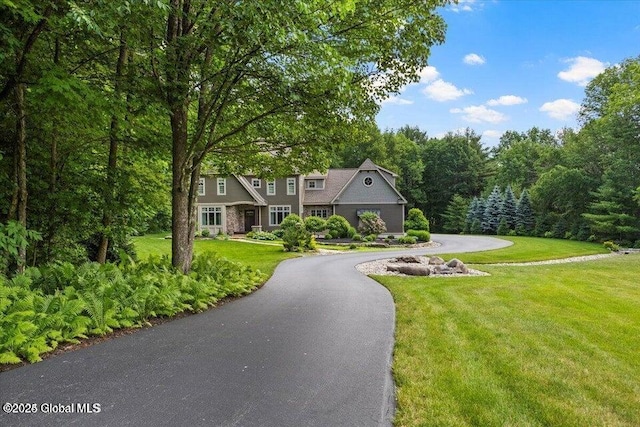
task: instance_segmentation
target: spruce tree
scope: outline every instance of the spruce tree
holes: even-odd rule
[[[517,202],[511,187],[509,184],[506,189],[504,195],[502,206],[502,215],[506,222],[506,224],[509,230],[514,230],[517,225]]]
[[[487,234],[496,234],[499,225],[502,218],[502,196],[500,188],[496,185],[487,199],[484,214],[484,220],[482,224],[483,232]]]
[[[468,233],[471,231],[471,227],[475,218],[475,214],[477,209],[478,202],[478,198],[474,197],[469,204],[469,208],[468,206],[464,233]]]
[[[533,230],[535,225],[535,221],[528,190],[524,189],[517,204],[516,215],[517,219],[516,224],[516,230],[519,235],[530,235]]]

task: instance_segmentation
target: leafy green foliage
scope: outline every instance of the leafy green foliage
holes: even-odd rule
[[[418,243],[417,242],[417,238],[413,236],[402,236],[398,238],[398,243],[403,244],[409,244],[409,245]]]
[[[280,225],[281,229],[285,230],[285,233],[288,228],[294,227],[300,224],[304,225],[304,222],[300,216],[296,214],[289,214],[288,216],[284,218]]]
[[[456,193],[451,200],[445,212],[442,216],[444,221],[443,227],[445,231],[452,233],[460,233],[466,230],[468,233],[467,220],[470,204],[468,200],[457,194]]]
[[[75,342],[89,335],[103,335],[124,327],[138,327],[149,323],[150,319],[157,316],[171,316],[183,311],[199,312],[206,309],[227,296],[241,296],[252,290],[266,278],[262,273],[221,258],[210,252],[195,257],[191,274],[185,275],[172,268],[167,258],[152,258],[139,264],[129,259],[120,265],[89,263],[76,267],[69,263],[51,264],[42,269],[31,268],[10,280],[0,277],[0,363],[17,363],[24,359],[33,362],[40,360],[40,355],[57,347],[62,342]]]
[[[326,220],[317,216],[309,216],[304,219],[305,228],[309,231],[313,233],[319,233],[326,229]]]
[[[424,242],[428,242],[431,240],[430,237],[430,232],[423,230],[407,230],[405,235],[414,237],[419,241]]]
[[[339,215],[333,215],[328,218],[326,223],[326,227],[330,235],[334,238],[346,238],[355,235],[355,229],[352,235],[350,232],[351,226],[347,220],[343,217]]]
[[[408,213],[407,218],[404,223],[405,229],[417,230],[421,230],[430,231],[430,226],[429,221],[421,210],[417,208],[411,208]]]
[[[384,232],[387,230],[385,222],[376,214],[372,212],[365,212],[359,216],[359,222],[358,231],[363,234],[368,235],[377,235]]]
[[[315,240],[311,232],[307,230],[302,222],[296,222],[286,228],[283,237],[283,244],[286,251],[295,251],[316,250],[316,245]]]
[[[41,234],[32,230],[28,230],[20,223],[12,220],[4,224],[0,224],[0,274],[7,274],[9,265],[17,263],[19,251],[27,248],[29,241],[36,241],[41,240]]]

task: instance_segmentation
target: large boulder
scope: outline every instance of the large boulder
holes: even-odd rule
[[[441,265],[445,264],[445,262],[443,258],[436,256],[430,256],[428,264],[431,265]]]
[[[449,267],[454,270],[453,271],[457,273],[466,274],[468,273],[468,269],[464,263],[458,259],[454,258],[445,264]]]
[[[396,272],[403,274],[414,276],[429,276],[431,272],[429,268],[425,266],[418,265],[412,264],[387,264],[387,271]]]

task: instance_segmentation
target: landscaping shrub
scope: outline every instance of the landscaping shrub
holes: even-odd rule
[[[428,242],[430,241],[430,232],[423,230],[409,230],[406,232],[407,236],[415,237],[417,241]]]
[[[324,236],[325,241],[326,240],[330,240],[334,238],[333,237],[330,233],[326,233]]]
[[[264,274],[221,258],[211,252],[194,256],[191,272],[186,276],[172,267],[168,257],[154,258],[137,264],[130,259],[123,261],[120,265],[110,264],[85,263],[77,267],[69,263],[52,264],[41,268],[31,268],[9,280],[0,275],[0,364],[17,363],[24,359],[33,362],[41,360],[40,354],[55,349],[60,343],[69,342],[73,343],[90,335],[103,335],[121,327],[137,327],[148,323],[150,318],[163,315],[170,316],[183,311],[201,311],[216,303],[220,298],[242,295],[251,291],[265,279]]]
[[[300,216],[296,214],[291,214],[284,218],[280,224],[281,229],[285,231],[289,228],[297,225],[298,224],[304,225],[304,222]]]
[[[285,250],[290,251],[297,251],[314,250],[316,249],[315,240],[311,233],[305,229],[304,224],[298,223],[286,228],[282,239]]]
[[[364,241],[368,242],[372,242],[375,241],[377,236],[374,234],[370,234],[364,237]]]
[[[398,241],[401,244],[416,244],[417,242],[417,241],[416,237],[412,236],[403,236],[399,238]]]
[[[405,229],[430,231],[429,222],[420,209],[416,208],[413,208],[409,210],[407,218],[404,224]]]
[[[327,220],[326,224],[326,228],[329,232],[330,235],[334,238],[347,238],[351,233],[351,237],[356,234],[355,228],[352,235],[350,229],[353,229],[345,218],[339,215],[331,215]]]
[[[359,216],[360,224],[359,222],[358,231],[363,234],[369,235],[372,234],[377,235],[384,232],[387,230],[385,222],[376,214],[372,212],[366,212]]]
[[[353,241],[359,242],[363,240],[363,239],[362,235],[358,234],[355,234],[352,238]]]
[[[612,241],[607,241],[603,242],[604,247],[610,250],[611,251],[616,252],[620,250],[620,246],[614,242]]]
[[[277,230],[273,230],[271,233],[277,237],[278,239],[282,239],[282,238],[284,234],[284,230],[282,229],[275,229]]]
[[[210,237],[210,230],[205,228],[201,230],[201,236],[207,238],[205,237]]]
[[[307,230],[313,233],[320,233],[326,229],[326,222],[324,219],[317,216],[310,216],[304,219],[304,225]]]
[[[258,231],[256,232],[251,232],[247,233],[246,237],[257,240],[270,241],[276,240],[279,238],[273,233],[272,233],[264,231]],[[284,230],[283,233],[284,235]]]

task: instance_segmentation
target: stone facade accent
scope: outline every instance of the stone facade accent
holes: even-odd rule
[[[227,234],[241,233],[244,232],[244,208],[241,206],[227,206],[226,209],[226,230]]]

